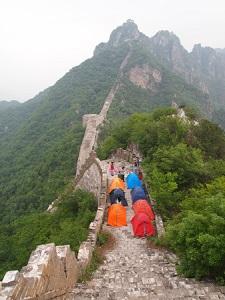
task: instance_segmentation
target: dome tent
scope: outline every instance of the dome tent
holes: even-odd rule
[[[109,207],[108,212],[108,219],[107,223],[108,225],[116,227],[127,226],[126,215],[126,208],[120,204],[113,204]]]
[[[133,229],[134,236],[141,237],[150,236],[154,236],[155,234],[155,229],[151,221],[148,216],[144,213],[138,213],[132,218],[131,222]]]
[[[142,199],[138,200],[134,203],[132,207],[134,211],[135,214],[141,213],[145,213],[149,218],[151,221],[155,219],[155,216],[151,206],[150,205],[146,200]]]
[[[133,172],[132,172],[127,176],[126,181],[126,182],[128,189],[134,189],[136,187],[141,187],[142,185],[142,184],[140,180],[137,175]]]
[[[142,187],[136,187],[131,191],[131,195],[132,203],[134,203],[138,200],[142,199],[146,199],[147,201],[147,196],[144,191]]]

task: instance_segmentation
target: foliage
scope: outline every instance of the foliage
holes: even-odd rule
[[[133,41],[131,46],[132,50],[127,64],[124,69],[124,75],[122,79],[122,84],[114,99],[109,111],[109,118],[112,120],[116,120],[121,119],[135,112],[149,112],[156,108],[163,106],[169,106],[174,99],[178,105],[183,104],[188,107],[194,107],[196,111],[200,110],[202,114],[206,113],[205,96],[201,91],[192,85],[187,84],[185,80],[171,72],[171,67],[161,61],[149,51],[149,45],[146,45],[144,41]],[[154,82],[154,78],[149,80],[150,84],[150,88],[143,88],[132,83],[129,78],[130,70],[136,66],[141,67],[148,67],[153,70],[157,70],[160,72],[161,80],[159,83]],[[190,109],[186,110],[190,112]]]
[[[46,209],[51,202],[58,197],[75,173],[76,163],[84,130],[81,123],[83,113],[99,113],[105,98],[115,80],[119,67],[127,52],[126,46],[116,50],[109,49],[100,55],[95,56],[69,72],[52,87],[47,89],[28,102],[11,107],[0,112],[0,142],[1,146],[0,157],[0,224],[7,223],[14,219],[27,213],[40,212]]]
[[[31,253],[35,249],[37,245],[53,242],[57,245],[69,244],[73,250],[77,252],[81,242],[86,239],[90,222],[94,219],[97,207],[97,202],[94,196],[92,194],[79,190],[73,192],[71,187],[61,198],[61,202],[56,212],[50,214],[46,212],[42,213],[32,213],[19,218],[11,223],[0,227],[0,277],[2,277],[6,271],[13,269],[19,269],[26,264]]]
[[[199,121],[199,125],[182,121],[176,116],[175,112],[168,109],[159,109],[149,114],[135,114],[123,122],[108,130],[108,136],[101,142],[100,149],[105,149],[104,156],[108,155],[117,147],[125,147],[130,143],[136,143],[144,156],[142,166],[145,173],[145,180],[150,188],[150,193],[156,200],[158,210],[166,223],[166,238],[161,241],[162,245],[166,245],[174,250],[180,258],[179,271],[188,276],[199,278],[210,277],[222,283],[225,279],[225,197],[225,167],[224,152],[225,146],[224,142],[225,136],[223,131],[216,125],[206,120]]]
[[[197,146],[204,151],[206,155],[215,159],[225,159],[225,138],[223,130],[217,126],[218,125],[212,123],[207,120],[201,120],[199,126],[195,126],[193,130],[195,135],[197,139]]]
[[[223,194],[219,193],[210,193],[210,189],[202,189],[197,191],[198,199],[190,198],[185,199],[183,206],[184,210],[167,226],[166,239],[171,248],[177,252],[181,260],[179,268],[181,272],[188,276],[199,278],[206,277],[210,277],[215,278],[223,284],[225,281],[225,202],[225,192],[224,177],[223,180]],[[209,192],[208,196],[204,195]],[[214,184],[211,184],[212,189]]]
[[[149,42],[144,38],[139,41],[122,42],[116,47],[111,43],[99,46],[93,58],[72,69],[54,85],[24,104],[12,103],[0,103],[0,142],[1,146],[0,157],[0,231],[3,235],[0,253],[6,263],[6,249],[9,249],[10,267],[23,259],[23,254],[14,255],[16,245],[23,249],[22,245],[12,243],[8,236],[14,235],[14,227],[26,230],[29,222],[38,228],[35,232],[35,242],[40,231],[40,241],[48,240],[47,236],[54,237],[55,241],[63,240],[63,234],[55,234],[51,232],[42,236],[39,219],[41,219],[44,227],[54,228],[54,223],[49,216],[42,213],[54,199],[58,198],[74,175],[79,149],[84,132],[81,122],[83,114],[99,112],[110,89],[116,80],[121,63],[129,51],[130,55],[128,62],[123,71],[119,89],[109,110],[109,118],[116,127],[103,134],[104,140],[97,151],[101,158],[106,158],[118,147],[126,148],[129,143],[137,143],[145,157],[146,180],[151,184],[151,193],[158,199],[158,207],[164,218],[170,218],[182,208],[182,200],[192,187],[209,182],[218,176],[225,175],[224,154],[224,134],[215,125],[202,121],[198,127],[190,126],[174,116],[175,112],[172,108],[161,109],[149,114],[142,113],[151,111],[156,107],[169,105],[173,99],[180,105],[187,104],[205,112],[208,101],[203,93],[180,77],[172,73],[169,65],[153,56]],[[69,216],[63,222],[60,218],[60,214],[56,214],[61,227],[69,236],[73,233],[69,222],[73,214],[76,225],[83,237],[83,228],[90,219],[92,208],[83,200],[73,203],[69,196],[64,202],[65,206],[60,208],[61,214]],[[161,81],[152,88],[144,89],[133,84],[129,79],[129,73],[132,67],[146,65],[161,72]],[[131,117],[125,122],[120,122],[133,112],[142,112]],[[213,118],[221,121],[223,116],[221,112]],[[24,234],[26,242],[30,240],[29,232]],[[189,116],[193,117],[197,116],[189,108]],[[84,209],[83,216],[75,213]],[[76,245],[80,242],[74,238]],[[22,238],[21,243],[26,244]],[[90,207],[86,211],[85,206]]]

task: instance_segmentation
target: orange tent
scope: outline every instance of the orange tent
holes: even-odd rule
[[[154,220],[155,218],[154,213],[151,207],[147,201],[143,199],[139,199],[141,200],[136,201],[133,205],[132,207],[135,213],[136,214],[140,213],[144,213],[148,216],[150,220]]]
[[[120,189],[125,190],[125,185],[124,181],[119,178],[114,178],[111,183],[108,190],[108,193],[110,193],[115,189]]]
[[[115,226],[113,227],[127,226],[126,217],[126,208],[120,204],[113,204],[109,207],[108,212],[108,225]]]

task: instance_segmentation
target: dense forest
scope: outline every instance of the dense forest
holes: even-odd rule
[[[166,234],[162,243],[176,252],[180,259],[178,270],[187,276],[199,278],[213,278],[222,283],[225,279],[225,134],[217,125],[201,118],[197,123],[192,120],[184,121],[176,116],[176,111],[170,108],[158,109],[151,113],[135,114],[119,124],[105,130],[102,135],[102,141],[98,149],[98,154],[102,159],[107,157],[118,147],[126,148],[131,143],[138,144],[144,158],[142,165],[145,175],[145,180],[150,188],[151,196],[156,199],[157,209],[162,216],[166,225]],[[189,109],[188,115],[195,119],[195,113]]]

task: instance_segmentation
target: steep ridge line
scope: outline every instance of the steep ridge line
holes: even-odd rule
[[[125,227],[119,229],[104,227],[111,231],[117,241],[117,245],[113,251],[107,254],[105,263],[95,273],[93,279],[85,285],[78,285],[74,287],[81,270],[85,269],[90,262],[97,238],[98,233],[101,227],[106,206],[107,179],[107,171],[108,161],[99,161],[93,150],[96,146],[99,128],[105,119],[116,92],[119,88],[119,80],[123,74],[123,69],[130,57],[130,51],[122,62],[116,83],[111,89],[99,115],[84,115],[83,120],[86,129],[80,152],[77,173],[74,183],[76,187],[87,187],[87,182],[91,182],[91,177],[94,183],[88,186],[89,191],[93,191],[98,197],[98,208],[95,219],[89,226],[89,234],[87,240],[81,244],[77,258],[68,245],[58,247],[53,244],[41,245],[32,253],[27,266],[20,271],[7,271],[0,288],[0,300],[27,299],[31,300],[54,299],[62,300],[67,299],[139,299],[216,299],[225,299],[224,289],[213,284],[182,278],[178,276],[175,269],[176,257],[168,251],[147,247],[146,240],[137,239],[133,237],[130,223]],[[127,210],[128,220],[132,217],[130,194],[127,190],[126,196],[130,204]],[[130,165],[124,160],[123,164]]]
[[[88,157],[89,157],[91,151],[95,149],[97,145],[98,134],[101,126],[105,120],[109,109],[112,102],[120,86],[120,80],[123,75],[123,70],[126,65],[131,54],[131,53],[130,49],[127,54],[123,60],[120,66],[118,74],[116,80],[114,84],[110,90],[105,100],[102,108],[100,113],[98,114],[87,114],[83,116],[83,126],[86,126],[86,128],[83,140],[81,145],[78,159],[77,163],[76,176],[79,174],[80,170]]]

